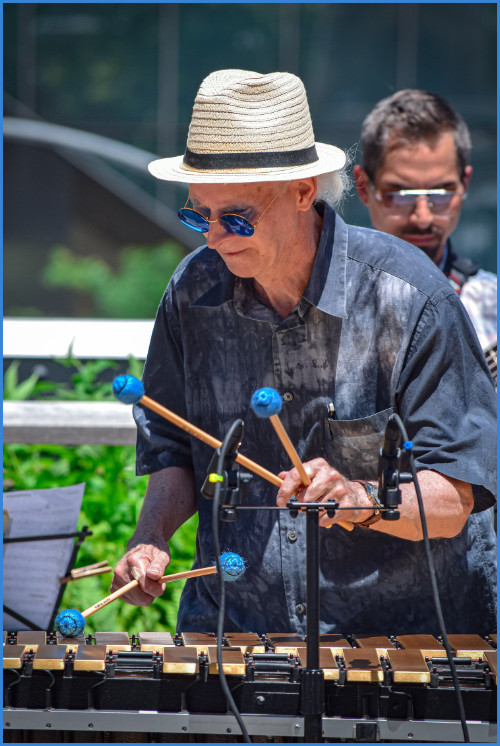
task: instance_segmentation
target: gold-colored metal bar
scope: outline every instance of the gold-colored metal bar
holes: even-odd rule
[[[447,636],[451,648],[459,658],[465,657],[474,659],[483,658],[486,651],[493,651],[493,648],[486,641],[476,634],[452,634]]]
[[[444,647],[440,644],[434,636],[426,634],[417,634],[415,635],[397,635],[396,639],[402,644],[404,649],[417,649],[421,651],[424,656],[431,657],[441,657],[446,654]]]
[[[352,647],[350,643],[340,634],[334,633],[329,633],[325,634],[319,634],[319,646],[327,648],[340,648],[338,649],[350,648]]]
[[[170,674],[197,674],[199,671],[199,663],[198,654],[196,648],[192,646],[174,646],[172,647],[165,647],[163,653],[163,672]]]
[[[4,645],[3,652],[3,669],[21,669],[22,665],[22,659],[27,645],[14,644],[16,645]]]
[[[39,645],[45,645],[47,642],[46,635],[45,631],[24,630],[17,633],[17,644],[25,644],[29,649],[33,649],[35,652],[38,646]]]
[[[174,641],[171,634],[168,632],[138,632],[138,638],[141,651],[157,652],[161,652],[163,647],[168,646],[174,646]]]
[[[245,665],[243,655],[240,649],[226,647],[221,649],[223,672],[227,675],[245,676]],[[216,648],[210,647],[208,651],[209,673],[214,674],[219,673],[219,667],[217,659],[217,652]]]
[[[298,650],[301,648],[306,648],[306,642],[301,636],[296,633],[270,633],[265,635],[272,645],[275,653],[298,656]]]
[[[74,671],[101,671],[105,670],[106,649],[106,645],[100,644],[95,645],[86,645],[78,646],[75,650]]]
[[[422,652],[416,649],[408,649],[404,650],[391,648],[388,652],[388,656],[393,672],[393,677],[394,683],[430,683],[430,672]]]
[[[78,636],[71,638],[66,637],[58,631],[56,633],[56,638],[57,644],[64,644],[68,646],[72,646],[76,647],[79,645],[85,645],[85,637],[83,632],[78,635]]]
[[[335,654],[331,648],[327,647],[319,647],[319,666],[323,671],[324,679],[336,681],[340,679],[340,670],[337,662],[335,658]],[[298,651],[298,657],[303,668],[307,667],[307,649],[301,647]]]
[[[186,632],[182,632],[181,635],[182,641],[185,646],[199,645],[212,646],[217,644],[216,637],[214,633]]]
[[[341,635],[336,633],[327,633],[319,636],[319,646],[330,649],[333,655],[342,655],[344,650],[347,649],[351,650],[352,648],[351,644]]]
[[[199,656],[202,653],[208,654],[209,649],[217,647],[217,640],[214,633],[185,632],[181,634],[183,645],[187,647],[195,647]]]
[[[494,677],[495,685],[497,682],[497,651],[485,651],[484,657]]]
[[[247,652],[250,653],[265,653],[265,647],[260,638],[256,633],[225,633],[225,637],[229,643],[230,647],[235,648],[239,648],[243,654]]]
[[[396,649],[388,637],[363,634],[355,635],[356,642],[360,648],[375,648],[380,655],[388,656],[388,651]]]
[[[383,682],[383,671],[380,662],[379,655],[375,649],[351,649],[343,649],[343,656],[346,666],[346,680],[349,682],[353,681],[358,682]]]
[[[33,670],[64,670],[64,657],[65,659],[67,649],[65,645],[38,645],[38,647],[33,662]]]
[[[94,635],[96,643],[106,645],[107,652],[130,651],[132,646],[127,632],[106,632],[104,631],[100,632],[96,631]]]

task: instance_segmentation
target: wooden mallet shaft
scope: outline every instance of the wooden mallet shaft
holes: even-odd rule
[[[133,580],[87,609],[82,612],[82,617],[86,618],[113,601],[139,585],[139,580]],[[213,574],[217,572],[216,565],[203,568],[175,573],[176,574],[165,575],[158,579],[157,583],[167,582],[200,576]]]
[[[213,448],[221,447],[222,442],[207,433],[144,394],[139,402],[185,431]],[[311,482],[307,475],[295,449],[277,415],[270,417],[280,439],[284,436],[285,441],[281,440],[294,465],[299,471],[305,485],[309,486]],[[258,464],[240,453],[238,453],[235,460],[240,464],[278,487],[282,485],[283,480]],[[353,530],[353,524],[339,521],[338,525],[349,531]],[[280,430],[276,429],[275,419],[279,424]]]
[[[270,420],[278,436],[293,464],[298,471],[304,485],[308,487],[311,483],[311,480],[307,474],[295,448],[288,435],[278,415],[274,414],[269,417]]]
[[[268,416],[278,436],[293,464],[298,471],[303,483],[306,487],[310,485],[311,481],[299,457],[297,452],[286,431],[278,415],[276,414]],[[354,527],[351,523],[338,521],[338,525],[349,531],[352,531]]]
[[[221,446],[222,442],[184,419],[147,396],[143,395],[139,402],[185,431],[215,449]],[[281,479],[255,462],[238,452],[235,460],[246,468],[279,487],[283,483]]]
[[[113,391],[116,397],[125,404],[142,404],[176,426],[215,449],[221,446],[222,442],[160,404],[146,395],[141,382],[133,376],[118,376],[113,383]],[[237,453],[235,461],[275,485],[279,487],[283,484],[283,480],[258,464],[240,453]],[[283,428],[280,428],[288,442],[285,447],[291,456],[294,464],[301,470],[301,477],[307,487],[310,483],[297,455]],[[347,523],[339,522],[341,526],[348,530],[352,530],[353,526]]]

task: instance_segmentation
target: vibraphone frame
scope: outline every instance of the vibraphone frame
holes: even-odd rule
[[[140,711],[104,711],[82,712],[70,710],[52,710],[6,709],[4,713],[4,742],[9,742],[9,731],[47,731],[55,736],[57,731],[84,731],[94,736],[104,732],[124,732],[193,735],[230,735],[236,738],[242,734],[235,717],[231,714],[167,713]],[[409,741],[440,742],[462,742],[463,736],[460,721],[442,720],[428,721],[322,717],[324,738],[374,742],[381,740],[400,742]],[[277,715],[241,714],[250,736],[304,739],[304,728],[303,717]],[[484,743],[497,743],[497,723],[467,721],[471,742]]]
[[[202,735],[233,741],[241,740],[241,731],[235,716],[228,712],[220,684],[212,634],[185,633],[174,640],[168,633],[144,633],[129,638],[127,633],[101,633],[71,641],[52,634],[42,640],[43,633],[26,632],[4,638],[4,742],[36,741],[35,733],[50,734],[52,741],[66,740],[64,733],[76,731],[85,734],[88,742],[107,740],[105,734],[144,734],[144,741],[191,741]],[[352,741],[415,741],[442,742],[463,740],[462,724],[451,716],[454,711],[454,692],[445,671],[439,669],[441,643],[430,635],[389,638],[362,636],[321,635],[320,663],[325,679],[325,714],[321,717],[322,738]],[[249,736],[304,741],[306,730],[301,708],[307,645],[297,634],[243,635],[225,634],[223,666]],[[451,636],[459,665],[471,742],[497,743],[496,708],[496,635],[485,639],[475,636]],[[35,634],[40,636],[20,662],[17,642]],[[55,686],[49,700],[45,698],[50,679]],[[390,667],[383,665],[385,648],[389,650]],[[7,690],[19,685],[17,696]],[[411,707],[405,705],[405,697],[412,700]],[[181,690],[190,694],[182,700]],[[73,659],[67,651],[76,649]]]

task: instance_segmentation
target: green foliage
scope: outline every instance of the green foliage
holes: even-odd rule
[[[28,378],[20,383],[18,373],[20,362],[15,360],[4,373],[4,400],[10,400],[23,401],[33,397],[39,381],[39,377],[37,373],[32,373]]]
[[[24,401],[29,399],[56,398],[60,400],[68,400],[81,401],[89,400],[96,401],[114,401],[111,383],[116,374],[117,364],[111,361],[103,360],[91,360],[83,362],[75,358],[70,346],[67,357],[55,360],[59,365],[70,370],[69,376],[70,383],[60,382],[56,383],[49,381],[41,380],[38,374],[34,372],[26,379],[20,382],[18,374],[20,361],[13,361],[4,373],[4,400]],[[138,378],[142,377],[142,363],[132,356],[128,357],[128,373]]]
[[[46,286],[67,288],[87,294],[92,300],[95,315],[107,318],[154,318],[159,300],[171,275],[183,256],[181,246],[170,242],[154,248],[127,247],[121,252],[119,269],[115,271],[102,258],[93,256],[81,257],[75,255],[68,248],[61,246],[53,247],[43,274],[43,281]]]
[[[126,551],[126,544],[136,524],[148,478],[135,476],[135,450],[133,446],[82,445],[78,446],[4,444],[4,490],[25,490],[61,487],[84,482],[86,486],[77,528],[87,525],[92,532],[79,549],[76,565],[81,567],[106,559],[112,567]],[[113,374],[113,364],[103,361],[82,362],[74,359],[71,351],[66,359],[58,361],[61,365],[74,369],[70,384],[49,384],[32,377],[21,383],[18,379],[18,363],[11,364],[4,377],[5,397],[11,399],[44,398],[86,400],[103,400],[112,398],[111,386],[97,377],[103,373]],[[85,630],[123,630],[129,632],[164,630],[175,632],[177,609],[183,582],[167,584],[164,595],[149,607],[135,607],[118,600],[90,617]],[[67,583],[61,608],[75,608],[82,611],[109,594],[110,573]],[[197,516],[193,516],[176,534],[170,542],[172,560],[168,572],[177,572],[190,568],[194,557]],[[129,362],[129,373],[140,376],[140,362],[132,358]]]

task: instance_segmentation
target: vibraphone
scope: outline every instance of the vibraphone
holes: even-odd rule
[[[100,632],[70,640],[54,633],[32,632],[4,633],[4,742],[74,741],[159,742],[186,741],[239,741],[241,732],[235,716],[229,712],[220,682],[215,635],[189,632],[173,637],[168,633],[145,632],[130,636],[126,633]],[[463,737],[448,659],[439,638],[428,635],[379,636],[326,634],[320,636],[319,662],[325,681],[324,739],[355,741],[463,741]],[[307,643],[297,634],[271,633],[261,637],[255,634],[227,633],[223,639],[222,664],[232,695],[253,741],[300,741],[303,737],[303,717],[301,713],[301,677],[306,664]],[[496,636],[468,635],[448,635],[453,652],[471,741],[496,743]]]

